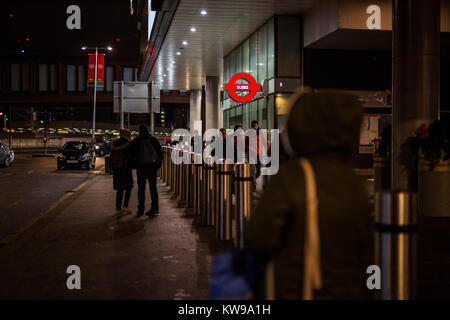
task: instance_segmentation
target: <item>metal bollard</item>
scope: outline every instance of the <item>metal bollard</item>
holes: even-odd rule
[[[189,208],[193,207],[194,199],[194,154],[195,153],[189,152],[190,162],[187,166],[185,174],[186,174],[186,207]]]
[[[204,222],[206,226],[215,226],[215,194],[216,180],[215,182],[216,176],[216,169],[214,157],[208,156],[210,157],[205,158],[205,163],[203,168],[204,170],[204,184],[203,182],[204,202],[203,210],[204,216]]]
[[[180,181],[180,200],[182,201],[186,201],[186,168],[187,164],[185,163],[184,162],[185,156],[185,152],[188,152],[183,150],[182,149],[181,154],[183,158],[183,162],[180,165],[180,176],[181,174]]]
[[[164,162],[163,175],[163,182],[167,184],[168,172],[167,167],[168,169],[168,150],[167,146],[165,146],[164,151],[164,159],[163,164]]]
[[[376,224],[375,241],[375,256],[376,264],[381,268],[381,290],[377,290],[378,298],[384,300],[400,300],[415,299],[416,295],[416,274],[417,270],[416,261],[417,208],[417,194],[404,192],[377,192],[375,196],[376,203],[375,220]]]
[[[175,178],[175,164],[172,160],[171,158],[172,154],[173,151],[174,153],[174,149],[173,146],[170,150],[170,191],[174,191],[175,189],[175,182],[174,184]]]
[[[228,163],[225,159],[216,165],[217,170],[216,175],[216,186],[217,184],[216,193],[217,206],[216,217],[216,232],[218,239],[223,240],[230,240],[232,237],[232,186],[233,164]]]
[[[185,177],[185,182],[184,186],[185,190],[185,196],[186,208],[189,208],[193,206],[193,200],[192,202],[193,196],[193,180],[192,176],[193,162],[193,157],[191,152],[186,151],[188,155],[188,160],[189,158],[190,162],[185,164],[185,169],[184,173]]]
[[[174,180],[175,185],[174,192],[176,196],[180,195],[180,182],[181,172],[180,174],[181,165],[179,164],[175,164],[175,182]],[[176,151],[179,157],[180,150],[177,147],[176,150]]]
[[[202,199],[203,195],[202,189],[203,179],[203,174],[202,155],[200,154],[195,154],[194,173],[194,213],[196,216],[200,216],[201,214]]]
[[[235,167],[236,195],[235,209],[236,219],[236,238],[237,245],[240,249],[244,249],[244,226],[246,221],[250,218],[252,202],[252,189],[253,175],[252,166],[247,163],[237,163]]]

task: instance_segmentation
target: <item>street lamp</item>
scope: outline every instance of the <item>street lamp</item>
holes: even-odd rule
[[[113,48],[111,46],[103,47],[91,47],[83,46],[80,48],[84,51],[89,50],[94,50],[95,48],[95,61],[94,82],[94,89],[93,110],[93,114],[92,135],[92,142],[94,145],[95,141],[95,131],[96,111],[96,104],[97,74],[98,54],[98,50],[105,50],[112,51]]]

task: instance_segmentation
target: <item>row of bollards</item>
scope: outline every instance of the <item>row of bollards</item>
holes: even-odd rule
[[[218,240],[234,240],[239,249],[244,247],[245,222],[250,217],[252,201],[252,168],[250,164],[246,163],[233,164],[224,159],[217,160],[211,156],[203,158],[202,155],[180,148],[168,146],[163,146],[163,159],[162,166],[159,172],[159,177],[181,201],[185,203],[187,208],[193,208],[194,215],[199,217],[202,225],[215,228]],[[233,219],[235,219],[235,233],[233,237]],[[235,192],[235,204],[233,207],[233,188]],[[235,188],[232,187],[235,182]]]

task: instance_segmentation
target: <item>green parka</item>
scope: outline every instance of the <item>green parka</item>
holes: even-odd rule
[[[273,260],[275,272],[275,299],[301,299],[302,285],[306,208],[304,175],[298,160],[301,156],[310,160],[315,171],[319,204],[320,249],[322,272],[322,289],[315,292],[315,299],[365,299],[371,297],[366,285],[367,276],[366,268],[373,263],[372,255],[373,231],[366,188],[362,180],[353,170],[351,164],[351,157],[359,137],[361,114],[360,103],[350,95],[322,94],[303,94],[294,102],[287,123],[287,133],[291,148],[295,153],[295,158],[281,164],[278,173],[272,177],[262,197],[252,214],[246,229],[246,248],[258,254],[264,261]],[[263,287],[259,287],[256,297],[263,298]]]

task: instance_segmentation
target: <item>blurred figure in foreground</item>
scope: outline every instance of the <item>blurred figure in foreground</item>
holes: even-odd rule
[[[130,152],[131,154],[130,146],[131,134],[129,130],[124,129],[120,129],[119,134],[120,134],[120,138],[113,141],[111,151],[111,166],[113,170],[113,188],[117,191],[116,196],[116,215],[125,214],[130,214],[131,212],[128,206],[131,194],[131,190],[133,187],[133,181],[132,170],[130,160]],[[123,201],[123,207],[121,206]]]
[[[320,263],[318,268],[321,272],[321,289],[314,291],[314,299],[364,299],[370,297],[366,284],[367,277],[366,268],[371,265],[373,230],[371,226],[368,197],[364,184],[353,170],[351,164],[351,157],[359,136],[361,113],[360,103],[350,95],[315,93],[301,94],[293,104],[288,120],[286,130],[289,151],[292,155],[291,159],[281,164],[278,174],[272,177],[247,226],[246,237],[246,248],[256,254],[262,265],[273,261],[274,299],[300,299],[304,297],[302,293],[304,264],[305,220],[306,213],[305,176],[299,161],[300,157],[308,159],[313,167],[317,187],[318,207],[318,224],[320,247],[318,255]],[[258,275],[256,298],[264,298],[263,276]]]

